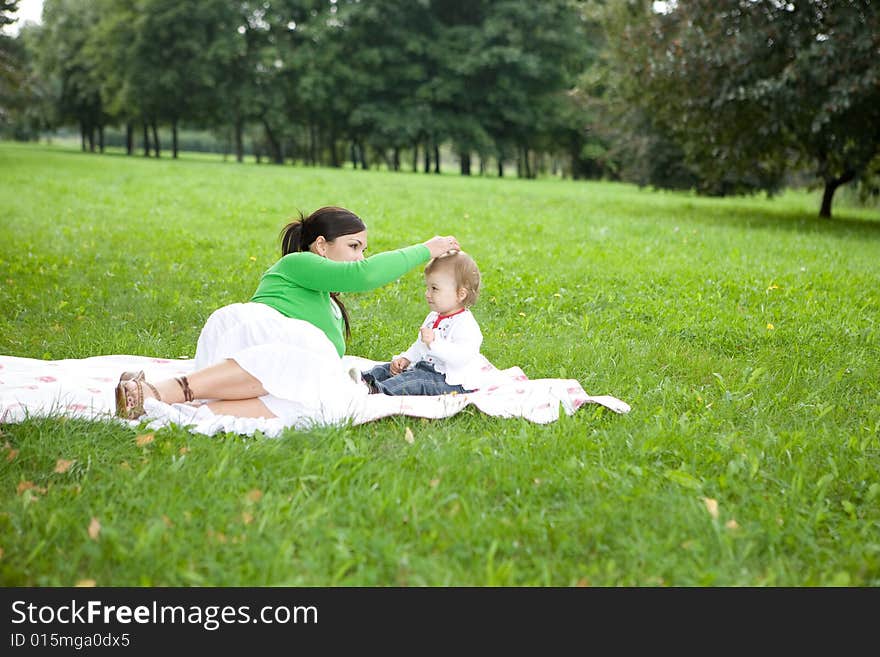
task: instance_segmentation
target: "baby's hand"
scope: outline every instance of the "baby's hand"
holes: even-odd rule
[[[399,357],[391,361],[390,367],[390,371],[392,375],[397,375],[404,371],[410,365],[410,361],[404,357]]]
[[[423,343],[429,347],[434,340],[434,332],[432,328],[428,327],[421,327],[420,330],[420,336]]]

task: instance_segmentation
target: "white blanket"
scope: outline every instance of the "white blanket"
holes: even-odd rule
[[[114,390],[121,373],[126,370],[144,370],[147,380],[153,381],[189,374],[193,368],[193,360],[176,360],[126,355],[109,355],[86,358],[49,361],[0,355],[0,422],[19,422],[29,416],[50,415],[115,421],[137,426],[141,423],[115,418]],[[359,424],[393,415],[433,418],[450,417],[471,404],[488,415],[502,417],[521,417],[541,425],[559,419],[560,407],[569,416],[586,403],[600,404],[618,413],[629,413],[630,405],[609,395],[589,396],[575,379],[529,379],[518,366],[500,371],[486,361],[497,373],[497,384],[472,393],[435,396],[411,396],[363,395],[353,404],[347,417],[317,417],[304,415],[290,426],[302,430],[314,425],[348,423]],[[252,419],[215,415],[206,406],[196,407],[183,404],[167,404],[149,398],[145,403],[149,430],[153,430],[173,424],[185,427],[193,433],[209,435],[226,432],[249,435],[279,436],[286,427],[279,419]],[[343,361],[344,367],[357,366],[365,371],[378,361],[347,355]]]

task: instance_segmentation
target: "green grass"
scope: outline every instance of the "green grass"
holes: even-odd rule
[[[372,253],[452,232],[474,256],[484,272],[484,293],[474,310],[485,334],[484,352],[498,367],[521,366],[530,377],[576,377],[590,394],[612,394],[632,404],[632,412],[622,416],[591,406],[547,426],[485,416],[471,408],[442,422],[396,417],[356,427],[285,433],[280,439],[194,436],[178,426],[156,432],[153,442],[138,446],[136,431],[107,423],[41,417],[0,427],[0,584],[66,586],[89,579],[101,586],[571,585],[616,586],[880,586],[880,267],[879,212],[837,205],[833,221],[818,220],[816,194],[791,191],[778,198],[708,199],[611,183],[481,178],[244,164],[184,156],[179,161],[88,155],[58,147],[0,144],[0,354],[51,360],[117,353],[191,358],[200,326],[216,306],[249,298],[261,272],[277,257],[279,228],[297,211],[335,203],[359,212],[369,227]],[[348,353],[380,359],[408,345],[426,310],[418,271],[378,291],[345,297],[355,325]],[[54,472],[58,458],[75,461],[67,472]],[[101,524],[95,540],[88,534],[92,517]],[[406,426],[416,435],[413,445],[403,440]],[[710,513],[705,499],[717,501],[717,517]]]

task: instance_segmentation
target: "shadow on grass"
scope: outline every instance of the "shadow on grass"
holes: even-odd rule
[[[866,239],[880,239],[880,219],[866,218],[849,211],[847,207],[835,213],[832,219],[825,219],[818,217],[818,208],[815,214],[772,208],[716,207],[709,212],[702,213],[696,212],[688,218],[693,221],[711,225],[721,224],[736,228],[747,228],[772,231],[792,231],[836,237],[854,237]]]

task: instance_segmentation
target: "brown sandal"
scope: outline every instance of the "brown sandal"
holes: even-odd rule
[[[116,415],[125,419],[134,420],[145,414],[145,410],[143,405],[144,401],[143,384],[149,387],[158,401],[162,400],[160,395],[156,387],[145,380],[145,375],[143,371],[135,372],[127,371],[122,374],[115,390],[116,402]],[[135,404],[130,408],[128,408],[127,392],[126,385],[130,381],[135,383]]]

